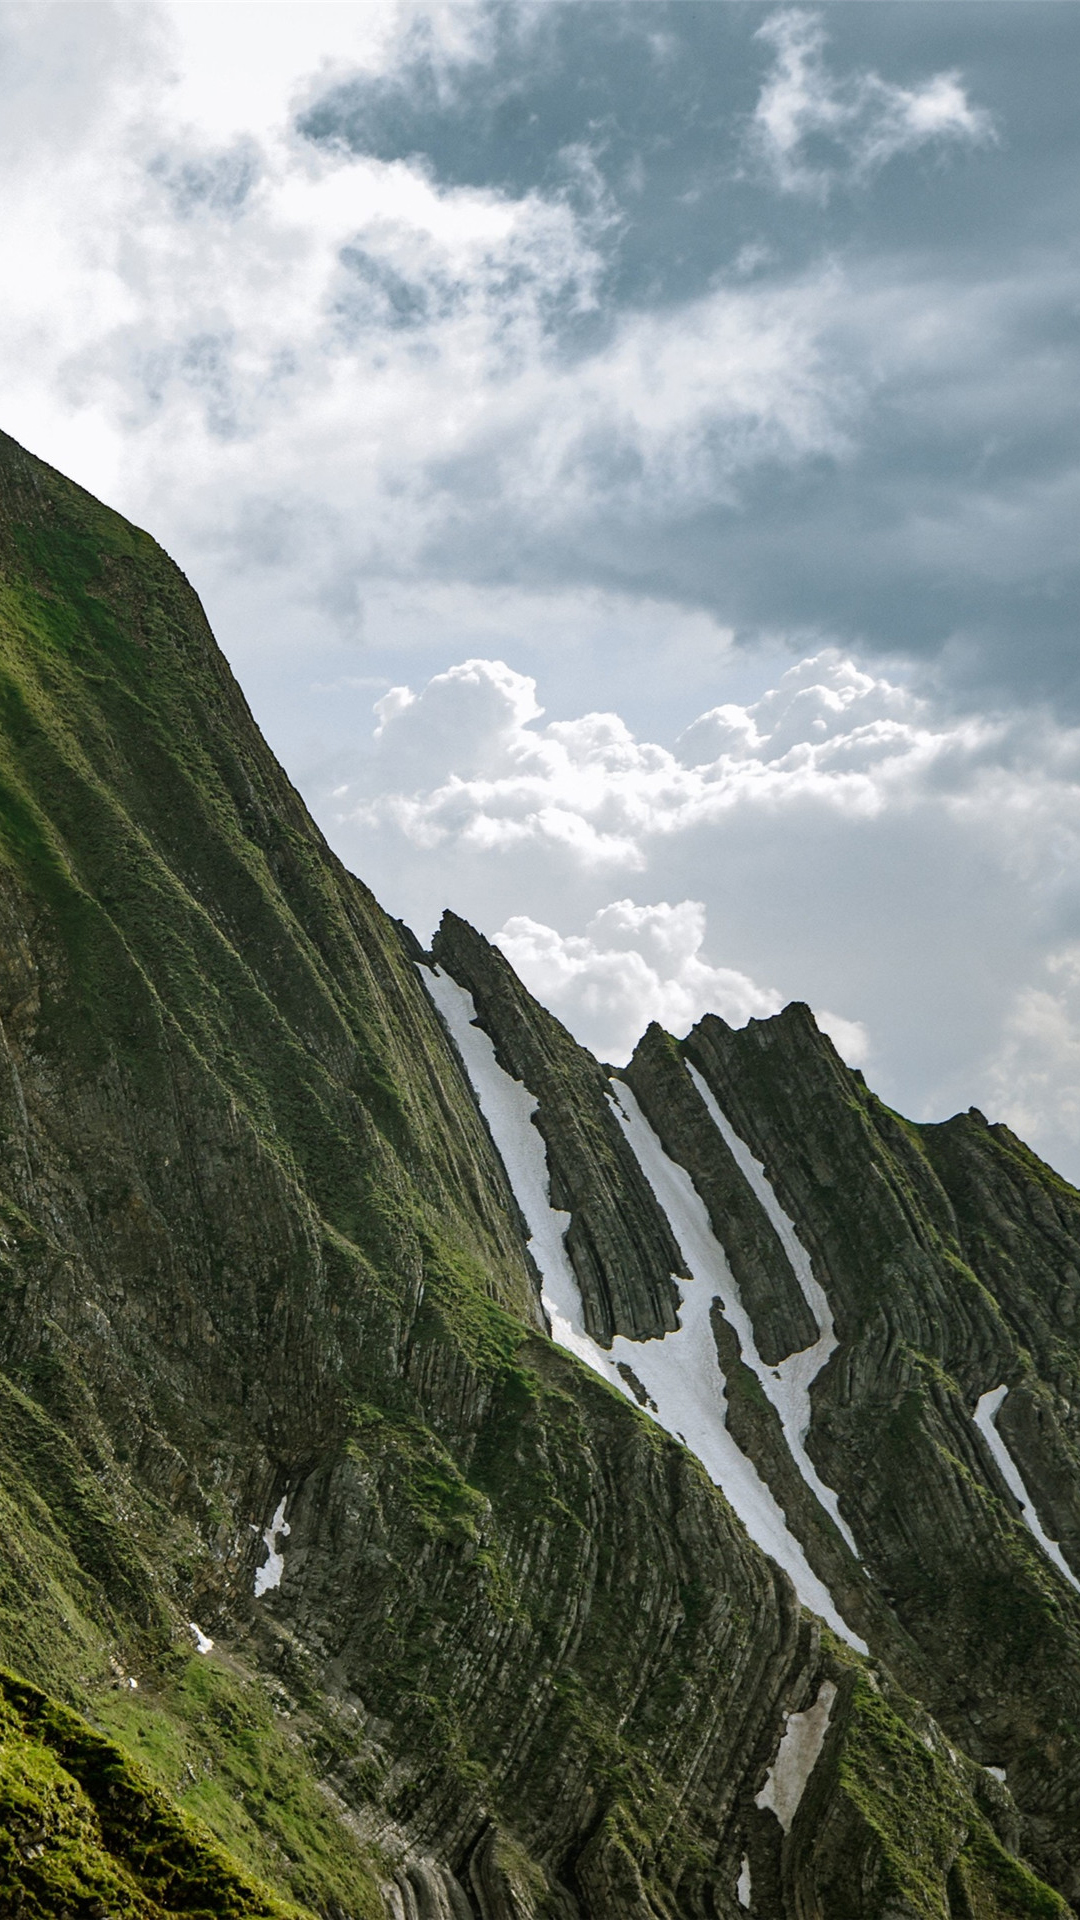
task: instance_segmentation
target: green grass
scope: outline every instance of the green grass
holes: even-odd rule
[[[384,1920],[372,1854],[353,1837],[322,1789],[312,1755],[327,1740],[326,1728],[306,1723],[301,1711],[295,1728],[279,1688],[276,1712],[266,1685],[230,1669],[213,1654],[187,1660],[167,1682],[104,1694],[96,1703],[96,1718],[187,1814],[197,1816],[244,1868],[276,1886],[281,1893],[324,1911],[332,1902],[359,1920]]]
[[[923,1920],[953,1920],[949,1888],[959,1882],[971,1902],[973,1920],[1064,1920],[1069,1911],[1065,1901],[1007,1852],[972,1801],[974,1764],[958,1757],[954,1760],[939,1737],[927,1736],[860,1672],[856,1676],[840,1761],[840,1782],[877,1843],[878,1867],[874,1903],[865,1920],[899,1910]]]
[[[94,1731],[81,1717],[6,1672],[0,1671],[0,1908],[32,1920],[55,1920],[64,1913],[86,1920],[119,1913],[137,1920],[163,1920],[167,1914],[185,1914],[197,1920],[301,1920],[300,1910],[238,1867],[202,1825],[181,1812],[115,1742]]]

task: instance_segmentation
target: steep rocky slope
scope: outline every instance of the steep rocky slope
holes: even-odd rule
[[[681,1043],[651,1027],[624,1076],[662,1154],[690,1177],[713,1238],[688,1269],[712,1294],[712,1327],[724,1380],[727,1433],[756,1467],[853,1642],[860,1640],[932,1709],[951,1740],[1006,1779],[1022,1813],[1024,1846],[1073,1901],[1080,1892],[1078,1753],[1080,1657],[1080,1456],[1076,1449],[1076,1294],[1080,1199],[1012,1136],[972,1113],[938,1127],[913,1128],[883,1107],[839,1058],[804,1006],[735,1032],[711,1014]],[[643,1340],[637,1352],[616,1340],[607,1370],[690,1443],[739,1505],[732,1468],[710,1452],[714,1438],[687,1425],[684,1386],[657,1368],[656,1342]],[[498,1000],[482,991],[485,973],[506,966],[477,935],[468,945],[448,918],[432,955],[470,995],[502,1056]],[[795,1553],[744,1494],[743,1518],[757,1539],[788,1566],[805,1602],[825,1611]],[[553,1315],[553,1332],[604,1371],[605,1353],[583,1341],[571,1307]],[[817,1352],[802,1416],[795,1407],[800,1361]],[[791,1308],[801,1254],[806,1286]],[[1017,1485],[1031,1505],[1022,1519]]]
[[[927,1659],[930,1702],[954,1738],[987,1764],[1007,1767],[1010,1787],[1027,1813],[1029,1845],[1074,1901],[1080,1892],[1080,1566],[1076,1528],[1080,1505],[1080,1422],[1073,1419],[1078,1356],[1068,1328],[1076,1309],[1078,1196],[1008,1135],[972,1113],[940,1127],[911,1128],[883,1107],[841,1063],[804,1008],[791,1007],[779,1019],[734,1033],[710,1015],[692,1032],[685,1047],[766,1169],[811,1253],[836,1317],[840,1346],[817,1397],[810,1444],[826,1478],[839,1489],[868,1570]],[[1064,1576],[1033,1538],[973,1415],[982,1395],[1008,1387],[996,1424],[1051,1535],[1062,1534]]]
[[[651,1030],[625,1079],[612,1083],[462,921],[445,921],[432,963],[331,855],[256,730],[185,581],[152,541],[13,445],[0,440],[0,1662],[0,1912],[367,1915],[409,1920],[673,1920],[677,1917],[1056,1915],[1078,1897],[1074,1424],[1079,1200],[1010,1138],[975,1119],[914,1131],[879,1107],[798,1009],[738,1034],[707,1020],[683,1046]],[[1007,1480],[1019,1470],[1064,1558],[1055,1562],[1026,1525]]]

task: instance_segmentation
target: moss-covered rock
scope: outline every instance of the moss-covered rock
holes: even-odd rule
[[[183,1914],[202,1920],[303,1920],[302,1911],[244,1873],[201,1825],[178,1810],[116,1744],[95,1731],[81,1717],[5,1671],[0,1671],[0,1910],[32,1920],[101,1920],[120,1913],[138,1920],[165,1920],[166,1915]]]

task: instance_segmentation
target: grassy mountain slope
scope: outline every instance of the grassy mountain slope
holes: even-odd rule
[[[19,1861],[8,1860],[11,1911],[30,1910],[49,1874],[71,1914],[213,1912],[209,1879],[240,1913],[272,1912],[251,1876],[329,1920],[384,1914],[398,1920],[665,1920],[736,1915],[741,1856],[754,1856],[754,1912],[1050,1914],[1061,1904],[1013,1859],[1009,1802],[958,1756],[925,1764],[926,1717],[886,1679],[831,1652],[690,1455],[548,1341],[516,1207],[458,1061],[421,985],[410,940],[330,854],[257,732],[187,583],[152,541],[13,445],[0,439],[0,1660],[23,1678],[5,1684],[0,1750]],[[787,1837],[755,1801],[788,1711],[801,1710],[835,1670],[839,1704],[816,1784],[820,1819]],[[255,1596],[255,1571],[281,1552],[281,1583]],[[131,1832],[117,1830],[109,1785],[130,1796]],[[215,1831],[231,1866],[185,1822],[193,1816]],[[191,1622],[216,1645],[197,1655]]]
[[[296,1770],[331,1787],[377,1877],[438,1887],[453,1867],[498,1902],[517,1874],[541,1889],[564,1869],[598,1888],[624,1855],[624,1828],[664,1881],[714,1853],[726,1798],[695,1807],[689,1783],[712,1745],[737,1783],[747,1747],[768,1725],[799,1631],[789,1600],[690,1462],[636,1423],[538,1336],[533,1277],[501,1170],[401,933],[331,856],[260,739],[187,585],[154,543],[7,442],[0,449],[0,917],[5,1268],[0,1350],[16,1421],[5,1427],[5,1494],[20,1552],[0,1617],[8,1663],[110,1723],[141,1752],[139,1725],[119,1712],[116,1669],[136,1676],[157,1717],[160,1768],[198,1736],[175,1676],[195,1619],[261,1693],[279,1728],[302,1727]],[[201,1809],[235,1843],[243,1728],[205,1754],[217,1791]],[[251,1591],[265,1526],[285,1494],[290,1523],[285,1581],[257,1604]],[[315,1838],[307,1831],[278,1880],[316,1900]],[[741,1694],[740,1732],[719,1739],[723,1714]],[[626,1630],[616,1670],[607,1650]],[[321,1904],[338,1898],[328,1869]]]
[[[301,1911],[240,1871],[205,1830],[175,1808],[118,1747],[75,1714],[12,1675],[0,1672],[0,1901],[5,1911],[43,1920],[66,1913],[103,1916],[116,1910],[146,1920],[184,1912],[239,1920],[302,1920]]]

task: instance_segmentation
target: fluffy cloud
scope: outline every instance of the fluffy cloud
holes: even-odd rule
[[[538,996],[606,1057],[623,1058],[651,1017],[680,1032],[711,1005],[734,1022],[773,1010],[781,998],[809,999],[842,1053],[904,1110],[930,1118],[975,1102],[1015,1124],[1060,1166],[1080,1171],[1080,1103],[1077,1098],[1080,805],[1080,733],[1028,715],[996,720],[939,712],[910,689],[827,651],[794,666],[759,700],[709,708],[670,747],[640,738],[614,713],[547,721],[533,680],[502,663],[474,659],[433,677],[418,694],[398,688],[382,700],[374,751],[320,806],[321,818],[342,853],[423,933],[450,902],[498,940]]]
[[[206,491],[187,501],[188,530],[252,549],[268,470],[301,506],[379,564],[405,567],[462,494],[514,498],[520,511],[565,519],[585,506],[598,481],[631,509],[645,498],[700,499],[749,464],[821,453],[840,445],[842,394],[818,353],[816,289],[721,290],[688,308],[677,325],[653,314],[626,314],[595,353],[568,361],[559,349],[564,332],[597,308],[604,261],[596,246],[608,215],[580,196],[440,186],[420,162],[386,161],[298,139],[286,113],[288,64],[245,94],[254,122],[231,127],[212,91],[200,126],[181,117],[191,86],[173,95],[160,51],[168,16],[154,11],[128,47],[119,29],[127,13],[93,9],[118,29],[111,62],[101,53],[75,138],[59,116],[45,160],[28,170],[11,151],[5,188],[8,282],[20,297],[4,304],[8,422],[38,442],[55,436],[57,410],[92,421],[100,459],[134,458],[138,486],[165,495],[180,461]],[[8,22],[16,50],[51,100],[67,69],[32,8]],[[385,22],[363,50],[368,61],[392,61],[398,47]]]
[[[783,996],[733,969],[709,964],[701,955],[706,936],[706,911],[703,902],[693,900],[642,906],[627,898],[612,902],[594,914],[582,934],[565,935],[524,915],[513,916],[492,936],[531,991],[601,1058],[624,1065],[649,1022],[657,1021],[680,1037],[706,1012],[718,1013],[735,1027],[780,1011]],[[869,1052],[870,1038],[863,1024],[817,1009],[818,1021],[850,1064],[859,1065]]]
[[[6,294],[0,309],[0,418],[6,428],[155,531],[190,573],[276,745],[293,755],[299,659],[356,642],[366,600],[389,602],[432,587],[456,628],[484,596],[602,592],[671,605],[747,637],[764,631],[848,633],[861,649],[938,655],[958,680],[1072,691],[1071,529],[1080,490],[1062,403],[1074,380],[1075,269],[1062,246],[1035,260],[1000,247],[956,270],[952,251],[824,246],[802,222],[798,248],[757,232],[763,195],[733,166],[740,112],[680,158],[679,220],[688,218],[712,141],[740,237],[687,292],[674,259],[630,301],[616,295],[619,262],[642,214],[657,232],[667,191],[647,167],[600,175],[603,137],[586,126],[522,187],[444,176],[421,146],[377,153],[313,128],[313,109],[356,75],[384,102],[412,92],[415,135],[469,84],[528,107],[537,20],[571,19],[576,55],[612,70],[618,41],[589,41],[594,10],[408,7],[123,8],[71,9],[69,37],[52,33],[49,8],[8,8],[2,21],[0,172]],[[836,166],[868,177],[887,155],[985,136],[985,118],[947,74],[899,85],[857,62],[843,80],[830,74],[812,15],[767,15],[759,43],[732,13],[733,57],[754,90],[763,46],[774,62],[748,118],[788,185],[802,179],[827,131]],[[662,89],[672,64],[654,62],[650,85]]]
[[[706,933],[705,905],[693,900],[642,907],[627,898],[612,902],[593,916],[583,934],[565,936],[525,915],[513,916],[492,937],[532,991],[601,1057],[623,1065],[652,1019],[682,1036],[704,1011],[716,1011],[734,1025],[779,1011],[781,999],[775,991],[759,988],[743,973],[709,964],[700,956]]]
[[[443,183],[419,157],[385,159],[297,132],[297,107],[349,70],[397,84],[421,36],[433,91],[490,56],[490,10],[313,9],[306,38],[300,9],[233,10],[87,8],[96,37],[85,98],[67,115],[73,66],[44,9],[11,9],[5,19],[17,124],[48,107],[30,144],[9,143],[2,177],[6,299],[0,317],[0,413],[8,429],[155,528],[199,580],[234,647],[255,659],[269,637],[321,633],[354,601],[358,578],[588,583],[636,592],[644,563],[652,596],[713,607],[726,592],[749,619],[763,616],[716,545],[717,514],[741,509],[757,478],[844,471],[857,458],[877,400],[912,378],[938,389],[955,341],[986,330],[955,289],[912,287],[906,261],[886,283],[824,258],[766,278],[722,272],[696,297],[620,307],[610,299],[610,273],[624,217],[606,189],[568,191],[565,174],[525,191]],[[784,108],[771,80],[757,117],[794,168],[825,81],[805,17],[781,14],[762,30],[801,81],[803,105]],[[862,78],[879,104],[857,139],[904,145],[881,102],[914,136],[961,127],[929,92],[908,94]],[[664,543],[698,518],[704,529],[679,563]],[[1009,522],[1024,552],[1029,511]],[[239,84],[220,85],[231,48]],[[994,313],[1009,312],[1008,294],[997,287]]]
[[[762,90],[752,120],[750,145],[782,190],[824,198],[841,179],[860,184],[897,155],[944,142],[979,143],[993,138],[993,123],[985,110],[972,105],[957,73],[939,72],[912,89],[887,81],[871,70],[839,78],[830,73],[824,59],[826,36],[820,14],[790,8],[770,16],[756,36],[775,49],[775,65]],[[829,149],[829,161],[811,157],[816,147]]]
[[[379,702],[378,752],[368,778],[378,791],[351,815],[358,825],[392,824],[420,849],[452,841],[496,851],[555,845],[584,867],[644,870],[654,842],[718,827],[742,808],[773,816],[787,809],[817,808],[850,818],[873,819],[889,806],[910,806],[958,785],[966,792],[988,759],[997,759],[1007,733],[1003,724],[974,719],[932,724],[925,702],[830,651],[791,668],[776,687],[751,706],[721,705],[700,716],[671,748],[637,740],[617,713],[595,713],[537,728],[536,682],[498,661],[470,660],[433,678],[419,696],[397,687]]]

